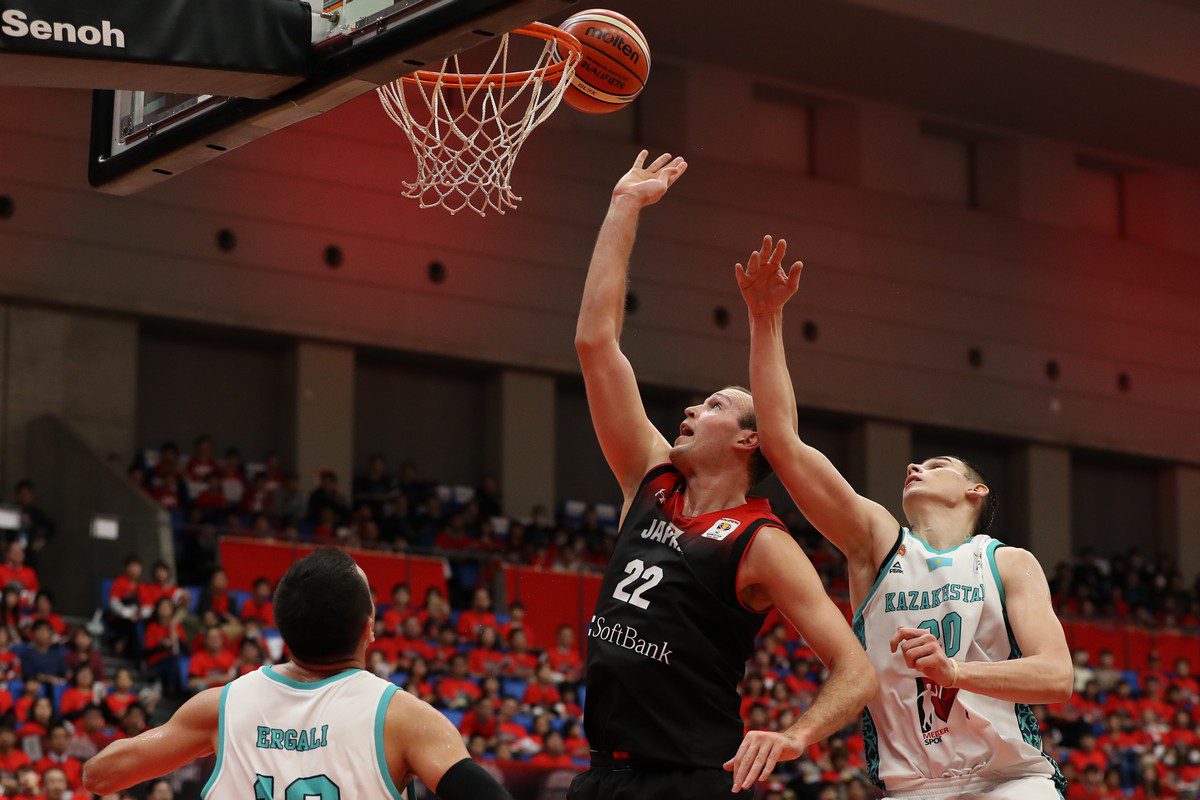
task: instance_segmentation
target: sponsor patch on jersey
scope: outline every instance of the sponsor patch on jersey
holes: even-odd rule
[[[904,570],[901,561],[895,561],[892,566],[889,570],[889,574],[904,574]]]
[[[943,567],[949,567],[953,565],[953,559],[945,556],[934,556],[926,559],[927,565],[930,572],[931,572]]]
[[[940,744],[944,736],[950,732],[949,718],[959,690],[941,686],[923,677],[917,677],[917,712],[922,740],[925,746]]]
[[[655,494],[655,498],[658,505],[660,506],[664,504],[666,500],[666,494],[667,494],[665,489],[659,489]]]
[[[726,538],[740,526],[740,521],[732,518],[724,518],[719,520],[702,535],[703,538],[708,538],[720,541]]]

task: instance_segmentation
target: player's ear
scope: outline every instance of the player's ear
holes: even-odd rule
[[[990,488],[986,485],[981,483],[977,483],[968,488],[968,496],[978,499],[981,501],[985,501],[990,493]]]
[[[739,433],[734,446],[740,450],[746,450],[748,451],[758,449],[760,444],[758,431],[743,429]]]

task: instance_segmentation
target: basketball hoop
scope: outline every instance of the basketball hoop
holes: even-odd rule
[[[456,54],[442,62],[441,70],[421,70],[376,89],[388,117],[405,131],[417,159],[417,176],[413,182],[404,182],[404,196],[418,200],[421,208],[443,207],[453,215],[467,207],[485,217],[489,208],[503,214],[522,200],[511,190],[511,174],[521,148],[531,132],[555,111],[583,54],[576,37],[551,25],[535,22],[511,33],[544,40],[540,54],[532,69],[509,72],[509,36],[505,33],[486,71],[478,74],[463,74]]]

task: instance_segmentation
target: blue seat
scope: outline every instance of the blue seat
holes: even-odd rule
[[[52,687],[52,693],[51,697],[53,706],[55,713],[61,713],[62,698],[69,686],[66,684],[54,684]]]
[[[239,611],[246,601],[252,596],[251,592],[236,590],[230,590],[229,594],[236,604],[239,610]]]
[[[514,722],[515,722],[523,727],[528,731],[532,730],[534,721],[534,717],[532,715],[524,714],[514,715]]]
[[[508,697],[513,697],[519,701],[523,699],[527,686],[526,682],[518,679],[502,679],[501,686],[502,695]]]
[[[190,677],[189,672],[191,657],[181,654],[178,658],[177,662],[181,683],[183,686],[187,686]]]
[[[109,609],[109,599],[112,587],[115,581],[114,579],[103,579],[101,582],[101,587],[100,608],[106,611]]]
[[[409,678],[409,674],[397,671],[391,674],[389,680],[395,685],[403,687]]]
[[[194,615],[198,613],[199,603],[204,587],[198,586],[188,586],[184,587],[188,593],[188,610],[190,614]]]
[[[456,729],[460,727],[462,720],[465,715],[465,712],[458,710],[452,710],[446,709],[441,712],[454,726]]]

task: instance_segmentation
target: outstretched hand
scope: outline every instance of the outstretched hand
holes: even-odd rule
[[[808,744],[785,732],[751,731],[746,734],[737,754],[723,765],[724,770],[733,773],[733,794],[749,789],[756,781],[764,781],[769,778],[778,762],[782,760],[790,760],[800,757]]]
[[[650,151],[643,150],[639,154],[632,168],[618,182],[613,192],[614,199],[621,197],[628,198],[636,202],[639,208],[654,204],[663,197],[669,188],[686,170],[688,165],[682,157],[671,158],[669,152],[660,156],[647,167],[645,163]]]
[[[774,247],[770,235],[764,237],[761,248],[751,254],[746,266],[738,263],[735,269],[739,287],[750,314],[756,316],[773,314],[779,312],[797,290],[803,266],[802,262],[796,261],[786,273],[782,266],[788,245],[782,238]]]

